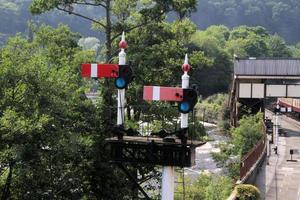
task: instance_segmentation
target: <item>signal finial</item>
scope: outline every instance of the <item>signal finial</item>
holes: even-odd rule
[[[185,55],[185,60],[183,65],[182,66],[182,70],[185,72],[183,73],[188,73],[189,72],[191,67],[190,66],[188,62],[188,54]]]
[[[119,44],[119,48],[121,49],[125,49],[129,46],[128,45],[125,39],[125,32],[122,33],[122,38]]]

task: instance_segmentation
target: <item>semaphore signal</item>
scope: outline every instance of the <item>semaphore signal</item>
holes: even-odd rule
[[[118,101],[117,124],[111,131],[116,137],[106,139],[106,143],[110,145],[110,155],[112,160],[126,173],[128,177],[144,195],[146,199],[150,199],[148,195],[130,174],[123,163],[139,163],[144,164],[159,165],[163,166],[162,183],[162,200],[174,200],[174,188],[175,166],[184,167],[188,167],[195,164],[195,147],[205,144],[202,142],[192,141],[188,140],[188,113],[192,111],[197,101],[197,92],[193,89],[189,87],[189,77],[188,72],[191,68],[188,62],[188,56],[186,55],[182,69],[184,73],[182,77],[182,88],[176,87],[144,86],[144,90],[143,99],[149,101],[161,101],[178,102],[178,109],[181,114],[181,129],[168,134],[165,130],[160,131],[160,137],[146,137],[140,136],[138,131],[130,129],[126,130],[124,126],[125,112],[125,91],[127,87],[133,80],[133,71],[131,67],[131,63],[126,64],[126,55],[125,50],[128,46],[123,32],[122,38],[119,44],[119,64],[90,64],[86,63],[82,65],[81,75],[85,78],[115,78],[115,85],[118,90],[117,101]]]
[[[151,86],[144,86],[144,88],[143,99],[149,101],[171,101],[178,102],[183,100],[183,89],[181,88],[173,87],[169,87]]]
[[[197,91],[191,88],[182,89],[184,88],[170,87],[150,86],[144,86],[144,88],[143,99],[149,101],[161,101],[178,102],[178,108],[179,112],[187,114],[188,113],[192,111],[194,107],[197,102]]]
[[[81,75],[85,78],[116,78],[118,77],[119,69],[119,65],[115,64],[100,64],[92,63],[94,64],[84,63],[86,64],[82,64]]]

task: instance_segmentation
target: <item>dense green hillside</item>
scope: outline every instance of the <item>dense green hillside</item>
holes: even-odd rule
[[[192,14],[191,18],[201,29],[206,28],[211,25],[217,25],[222,24],[231,27],[242,25],[255,26],[263,26],[272,33],[276,33],[284,38],[288,43],[295,43],[300,41],[300,25],[299,27],[300,19],[300,1],[288,0],[212,0],[198,0],[198,4],[197,11]],[[26,33],[27,21],[30,20],[34,20],[40,23],[45,23],[51,25],[56,25],[59,23],[64,23],[69,25],[73,31],[79,32],[86,36],[91,35],[99,37],[99,34],[90,30],[90,23],[77,17],[64,15],[59,12],[52,12],[39,16],[31,16],[28,10],[28,6],[31,0],[0,0],[0,45],[8,35],[12,35],[18,32]],[[99,12],[101,16],[101,8],[84,8],[76,7],[82,12],[88,13],[92,16],[99,18]]]
[[[300,34],[299,36],[300,28],[299,24],[300,22],[300,1],[290,0],[216,0],[198,0],[198,11],[193,14],[192,18],[195,23],[202,28],[208,27],[209,25],[216,24],[222,24],[231,27],[242,25],[255,26],[259,25],[265,27],[273,33],[277,33],[289,42],[296,42],[300,40]]]
[[[100,33],[92,31],[90,23],[80,18],[74,16],[68,15],[63,14],[57,11],[55,12],[50,12],[42,15],[36,16],[32,16],[29,11],[29,5],[32,0],[0,0],[0,45],[4,43],[8,37],[14,35],[19,32],[25,35],[29,34],[27,26],[28,21],[33,21],[39,24],[44,23],[49,25],[56,26],[61,23],[66,24],[70,26],[72,31],[81,33],[82,35],[89,36],[98,36],[99,38]],[[95,14],[96,10],[90,10],[82,9],[83,12],[91,12],[91,15]],[[81,9],[80,7],[76,9]]]

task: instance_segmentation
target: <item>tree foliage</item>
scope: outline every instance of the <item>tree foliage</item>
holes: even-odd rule
[[[204,55],[210,62],[206,67],[198,68],[194,71],[192,79],[198,85],[200,93],[205,97],[217,93],[228,91],[230,82],[232,78],[233,64],[234,55],[235,55],[241,58],[248,57],[291,57],[293,54],[297,56],[297,47],[289,47],[282,38],[275,34],[275,35],[270,34],[265,28],[259,26],[255,27],[241,26],[230,29],[223,25],[215,26],[215,25],[207,28],[207,29],[198,31],[193,35],[189,44],[189,48],[195,50],[202,51]]]
[[[233,138],[233,143],[235,147],[235,152],[242,157],[243,156],[247,154],[249,150],[251,150],[255,145],[262,137],[263,127],[263,119],[262,121],[263,116],[262,113],[258,113],[258,114],[250,116],[245,116],[241,119],[239,121],[239,126],[236,128],[232,129],[231,133]]]
[[[135,78],[128,91],[128,100],[129,108],[134,109],[134,116],[131,117],[139,120],[141,115],[145,116],[142,119],[146,121],[152,121],[154,118],[162,121],[171,121],[179,115],[176,107],[167,103],[156,103],[146,102],[142,100],[143,86],[146,85],[176,86],[181,86],[181,78],[182,74],[181,65],[183,64],[185,53],[189,53],[189,61],[192,66],[192,70],[189,74],[194,77],[193,72],[198,68],[203,68],[210,64],[210,60],[200,51],[188,50],[187,45],[192,35],[196,31],[196,27],[187,18],[170,23],[164,22],[153,23],[132,31],[128,35],[128,39],[130,46],[127,51],[129,59],[133,60],[133,65],[135,73]]]
[[[229,141],[219,144],[220,152],[216,152],[212,153],[213,158],[217,164],[223,167],[227,170],[226,174],[234,180],[238,180],[240,175],[240,161],[257,143],[263,136],[263,124],[262,120],[263,116],[262,113],[259,113],[255,115],[245,116],[239,120],[239,126],[235,128],[231,129],[230,134],[231,132],[231,138]]]
[[[102,31],[105,33],[106,51],[106,61],[109,61],[114,52],[112,43],[121,35],[122,31],[129,32],[135,29],[157,21],[161,21],[165,18],[165,14],[171,11],[178,13],[179,17],[182,18],[195,10],[196,0],[184,0],[186,1],[172,0],[165,1],[157,0],[152,1],[130,0],[93,0],[89,1],[73,0],[58,0],[54,1],[50,0],[33,0],[30,9],[33,14],[40,14],[55,9],[71,14],[90,21],[94,24],[94,28]],[[91,6],[99,8],[102,14],[98,16],[93,16],[91,17],[85,13],[79,12],[75,9],[77,5],[82,6]]]
[[[255,26],[261,26],[265,27],[273,33],[277,33],[288,41],[291,42],[298,42],[299,36],[295,33],[299,33],[299,26],[298,26],[300,17],[298,11],[300,4],[298,1],[290,0],[242,0],[244,1],[236,0],[199,0],[197,9],[198,11],[192,18],[201,27],[207,27],[213,24],[223,24],[230,27],[235,27],[240,25]]]
[[[91,102],[85,98],[78,67],[80,63],[92,61],[93,53],[81,51],[76,44],[77,36],[64,26],[55,29],[45,26],[35,29],[35,37],[31,43],[19,36],[10,39],[0,51],[0,178],[1,199],[78,199],[82,198],[91,199],[120,199],[130,195],[129,190],[130,186],[118,171],[111,168],[107,161],[106,153],[103,144],[104,139],[108,134],[102,131],[101,120],[99,112]]]
[[[151,1],[135,0],[93,0],[89,1],[73,0],[58,0],[54,1],[50,0],[33,0],[30,9],[33,14],[40,14],[55,9],[59,10],[72,15],[77,16],[83,19],[88,20],[93,23],[93,29],[98,30],[105,34],[105,48],[103,49],[105,52],[105,62],[109,62],[118,52],[118,44],[120,36],[123,31],[127,33],[138,30],[142,30],[150,26],[157,29],[167,26],[166,20],[167,13],[172,12],[177,13],[180,19],[192,12],[195,8],[196,4],[196,0],[187,0],[183,1],[177,0],[155,0]],[[171,33],[164,36],[165,39],[163,44],[158,44],[156,39],[156,45],[153,44],[149,49],[152,53],[146,52],[148,53],[146,57],[150,56],[155,57],[155,52],[165,54],[161,51],[154,51],[158,49],[159,45],[165,49],[169,46],[168,52],[175,54],[178,52],[178,47],[173,49],[172,47],[177,45],[175,38],[170,38],[172,33],[178,30],[169,28],[168,32]],[[107,108],[113,101],[112,86],[111,81],[105,80],[105,84],[107,87],[102,88],[103,106]],[[76,6],[83,6],[87,7],[91,6],[98,9],[102,12],[98,16],[90,16],[87,14],[76,10]],[[111,116],[106,115],[107,111],[103,113],[105,130],[109,130],[112,126],[107,123],[115,119]],[[141,112],[140,110],[135,110],[137,120]],[[186,34],[182,28],[183,32],[177,34],[177,38]],[[169,73],[163,73],[168,77]],[[185,28],[190,29],[186,24]],[[140,52],[135,51],[135,53],[142,53]],[[165,58],[161,56],[162,59]]]

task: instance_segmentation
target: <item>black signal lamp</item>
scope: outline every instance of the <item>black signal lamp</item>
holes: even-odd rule
[[[183,98],[182,102],[179,103],[178,108],[178,109],[180,112],[185,114],[191,112],[196,104],[197,102],[197,93],[195,89],[188,88],[190,89],[183,89]]]

